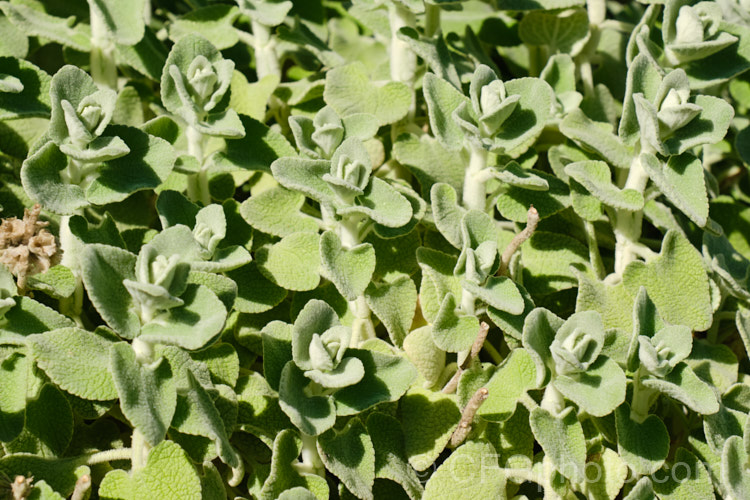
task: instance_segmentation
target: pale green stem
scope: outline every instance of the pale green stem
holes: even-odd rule
[[[606,0],[587,0],[587,9],[589,20],[590,25],[599,25],[605,20],[606,16]]]
[[[86,465],[93,465],[101,463],[122,460],[131,460],[133,456],[133,450],[130,448],[120,448],[118,449],[114,449],[98,452],[86,457],[85,461]]]
[[[145,467],[151,446],[146,440],[144,435],[137,429],[133,429],[131,448],[132,447],[131,463],[132,465],[131,471],[134,472],[139,470]]]
[[[425,25],[424,34],[428,37],[433,37],[437,33],[440,28],[441,9],[439,5],[436,5],[425,2]]]
[[[395,2],[389,3],[389,17],[391,32],[390,61],[391,80],[402,82],[412,87],[415,79],[417,64],[417,57],[411,49],[408,43],[398,38],[398,31],[403,27],[415,27],[416,23],[415,15],[407,8]]]
[[[589,258],[593,269],[596,275],[597,279],[602,279],[607,275],[600,255],[598,242],[597,240],[596,231],[593,223],[588,221],[583,221],[589,253]]]
[[[593,96],[595,92],[592,69],[591,64],[588,59],[579,62],[579,68],[581,79],[584,89],[584,95],[587,97]]]
[[[475,315],[475,307],[476,299],[474,295],[470,292],[466,290],[462,290],[461,303],[461,310],[466,314],[471,316]],[[457,355],[457,361],[460,367],[471,353],[471,349],[466,349],[468,350],[460,351]]]
[[[650,408],[654,402],[655,391],[646,387],[641,384],[642,370],[639,368],[633,380],[633,391],[631,409],[631,418],[641,424],[648,416]]]
[[[256,73],[259,80],[270,74],[281,76],[280,64],[276,52],[276,42],[271,33],[271,27],[265,25],[257,21],[253,20],[251,25],[253,33],[254,43],[254,53],[256,60]]]
[[[83,326],[81,319],[83,304],[84,290],[80,270],[80,265],[77,258],[79,251],[76,238],[72,233],[70,229],[70,215],[61,216],[59,230],[60,251],[62,251],[62,256],[60,264],[70,269],[75,278],[76,284],[73,294],[69,297],[61,299],[59,304],[60,312],[73,319],[79,327]]]
[[[188,153],[196,158],[201,168],[198,173],[190,175],[187,180],[187,193],[189,198],[193,201],[201,202],[205,207],[211,203],[211,199],[208,181],[208,163],[205,162],[204,154],[205,138],[203,134],[193,127],[188,126],[186,134],[188,145]]]
[[[90,2],[90,10],[91,38],[92,47],[90,55],[90,67],[91,75],[95,83],[102,86],[117,90],[117,69],[115,61],[115,48],[114,44],[110,38],[104,21],[101,17],[99,10],[93,7],[94,3]]]
[[[302,462],[297,464],[295,468],[300,472],[304,472],[318,475],[325,478],[325,467],[319,454],[317,447],[317,437],[301,433],[302,443],[302,447],[301,454]]]
[[[495,364],[499,364],[503,361],[503,357],[497,349],[487,340],[483,345],[483,349],[490,357]]]
[[[565,401],[563,396],[552,384],[547,385],[540,407],[555,415],[557,415],[565,409]]]
[[[468,209],[474,209],[482,211],[486,211],[486,187],[481,174],[487,165],[487,151],[479,145],[472,144],[470,147],[470,159],[468,168],[465,173],[462,201],[464,206]]]
[[[153,344],[152,344],[137,337],[132,341],[132,347],[135,353],[137,361],[142,364],[147,364],[151,363],[154,359],[154,353]]]
[[[633,212],[624,210],[616,210],[615,234],[616,238],[615,259],[615,273],[621,276],[628,264],[636,259],[637,251],[632,247],[640,240],[643,214],[642,210]],[[641,164],[639,151],[636,150],[624,188],[635,190],[643,194],[649,178],[647,173]]]
[[[350,342],[350,347],[357,348],[362,341],[372,338],[376,336],[371,317],[371,312],[364,295],[361,295],[353,301],[349,301],[349,306],[354,314],[355,318],[352,325],[352,336]],[[339,234],[344,248],[349,249],[355,247],[361,243],[361,238],[359,232],[359,226],[360,218],[356,216],[342,220],[339,224]]]

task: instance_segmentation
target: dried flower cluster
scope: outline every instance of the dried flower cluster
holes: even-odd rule
[[[17,278],[18,289],[24,290],[27,276],[43,272],[59,261],[59,255],[57,251],[57,245],[54,235],[44,228],[49,224],[38,219],[42,207],[37,203],[31,210],[25,209],[23,219],[19,220],[15,217],[4,219],[0,222],[0,263],[5,264]]]

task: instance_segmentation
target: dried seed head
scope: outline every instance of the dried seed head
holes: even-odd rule
[[[57,250],[57,243],[55,237],[44,228],[49,224],[38,220],[41,208],[37,203],[31,210],[26,209],[22,220],[12,217],[0,221],[0,263],[5,264],[17,278],[18,289],[24,290],[27,276],[43,272],[59,262],[60,256]]]

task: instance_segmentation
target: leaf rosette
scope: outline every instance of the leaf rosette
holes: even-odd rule
[[[668,62],[674,66],[705,58],[737,42],[738,38],[731,34],[721,30],[721,24],[723,20],[722,9],[719,3],[704,1],[691,5],[682,0],[675,0],[666,2],[662,32],[665,49],[665,56]]]
[[[301,154],[314,159],[330,159],[336,150],[346,138],[355,137],[363,141],[367,140],[373,137],[377,131],[379,125],[376,116],[366,113],[355,113],[342,118],[328,105],[319,110],[312,119],[306,116],[293,116],[289,118],[289,125]]]
[[[189,35],[180,39],[173,47],[167,59],[162,76],[162,86],[161,95],[163,103],[168,110],[181,118],[189,125],[203,134],[214,136],[236,138],[244,136],[244,129],[236,112],[229,108],[229,91],[235,62],[223,58],[218,50],[208,41],[197,35]]]

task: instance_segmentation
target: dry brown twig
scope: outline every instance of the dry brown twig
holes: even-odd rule
[[[461,419],[459,422],[458,426],[452,435],[450,444],[454,449],[461,444],[468,436],[471,430],[474,418],[478,410],[484,401],[488,398],[489,392],[486,387],[482,387],[476,391],[463,410]]]
[[[455,374],[445,386],[442,390],[443,393],[450,394],[456,391],[459,381],[463,373],[470,365],[473,359],[478,355],[482,348],[486,339],[489,330],[489,326],[486,322],[482,322],[477,336],[472,346],[469,354],[459,366]]]
[[[49,222],[38,221],[42,206],[37,204],[31,209],[25,209],[23,220],[12,217],[0,220],[0,264],[5,264],[17,278],[17,287],[22,294],[25,290],[27,276],[43,272],[47,270],[59,261],[59,257],[56,239],[52,233],[45,229]]]
[[[497,275],[506,275],[508,271],[508,267],[511,259],[514,254],[526,240],[530,238],[534,232],[540,219],[539,214],[535,207],[531,205],[527,213],[527,223],[524,229],[514,237],[504,250],[501,256],[501,263]]]

